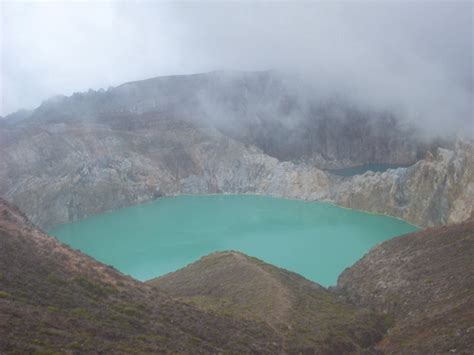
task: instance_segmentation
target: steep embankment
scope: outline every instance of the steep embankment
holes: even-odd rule
[[[149,114],[140,116],[116,116],[106,124],[76,123],[48,124],[23,128],[0,129],[0,195],[19,206],[33,222],[45,227],[67,222],[102,212],[154,199],[160,196],[184,193],[257,193],[295,198],[322,199],[326,197],[329,191],[327,174],[315,168],[299,166],[289,162],[283,163],[262,153],[259,149],[233,140],[210,128],[202,127],[156,114]]]
[[[384,339],[375,348],[390,353],[414,353],[429,354],[454,352],[466,354],[471,353],[474,348],[474,218],[467,222],[449,227],[430,228],[419,232],[389,240],[372,249],[366,256],[340,275],[337,287],[338,291],[347,296],[355,305],[368,306],[385,314],[393,320],[393,326]]]
[[[473,143],[466,142],[444,149],[417,139],[416,133],[391,115],[361,110],[341,100],[320,100],[309,97],[304,88],[298,88],[274,72],[257,73],[217,73],[159,78],[125,84],[107,91],[91,92],[48,100],[36,110],[8,117],[0,122],[0,195],[21,208],[33,222],[46,227],[154,199],[160,196],[184,193],[254,193],[309,200],[329,200],[348,207],[397,216],[421,226],[455,223],[467,217],[473,209],[474,200]],[[426,153],[428,157],[409,168],[393,170],[382,174],[367,174],[345,179],[326,173],[319,168],[374,163],[413,163]]]
[[[384,330],[383,319],[363,309],[358,309],[337,298],[326,289],[298,275],[265,263],[237,252],[214,253],[178,271],[148,282],[149,283],[204,310],[213,310],[221,314],[229,314],[234,317],[264,322],[274,329],[282,336],[285,350],[293,353],[318,351],[320,353],[343,353],[359,351],[370,346],[382,338]]]
[[[36,223],[43,227],[64,223],[99,213],[151,200],[161,196],[183,193],[254,193],[309,200],[329,200],[348,207],[396,216],[421,226],[460,222],[473,211],[474,194],[473,143],[461,142],[451,150],[439,149],[434,157],[430,155],[413,166],[380,173],[370,173],[348,178],[334,176],[309,165],[278,161],[255,147],[238,142],[206,126],[198,126],[156,113],[137,116],[120,115],[97,123],[74,122],[31,125],[24,127],[0,127],[0,195],[17,205]]]

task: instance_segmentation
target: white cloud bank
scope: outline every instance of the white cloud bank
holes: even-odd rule
[[[276,3],[254,2],[199,2],[183,3],[139,1],[25,2],[4,1],[1,5],[1,115],[22,108],[32,108],[50,96],[106,87],[128,81],[162,75],[191,73],[225,69],[241,70],[278,69],[295,72],[309,78],[322,90],[347,92],[364,104],[394,108],[406,116],[442,130],[456,126],[473,130],[473,3],[469,1],[423,2],[280,2]]]

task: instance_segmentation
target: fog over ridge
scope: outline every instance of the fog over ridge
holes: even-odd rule
[[[5,115],[21,108],[33,108],[49,96],[118,85],[124,82],[163,75],[196,73],[217,70],[263,70],[271,68],[305,80],[311,89],[309,95],[343,95],[362,107],[392,111],[397,115],[437,133],[460,131],[473,137],[473,66],[472,2],[391,2],[235,3],[71,2],[53,2],[17,3],[8,1],[1,4],[2,18],[1,114]]]

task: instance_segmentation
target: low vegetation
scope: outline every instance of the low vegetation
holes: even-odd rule
[[[467,268],[472,262],[472,247],[474,239],[474,221],[455,226],[431,229],[382,243],[341,275],[337,288],[328,290],[296,274],[234,251],[211,254],[183,269],[144,284],[61,244],[32,225],[20,211],[0,200],[0,353],[22,353],[51,354],[68,352],[139,353],[358,353],[370,352],[421,353],[452,352],[467,353],[474,348],[472,301],[473,279]]]

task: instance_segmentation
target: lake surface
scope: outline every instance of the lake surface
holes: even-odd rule
[[[281,199],[269,197],[242,195],[195,195],[164,198],[152,202],[98,215],[76,222],[56,227],[49,232],[65,243],[140,280],[147,280],[181,268],[201,257],[215,251],[237,250],[300,274],[325,286],[335,285],[339,273],[359,259],[374,245],[391,237],[415,231],[416,227],[398,219],[341,208],[330,204]]]
[[[402,167],[407,167],[406,165],[402,166],[401,165],[387,164],[370,164],[366,165],[346,168],[328,170],[331,174],[342,176],[350,176],[359,175],[363,174],[368,171],[377,172],[383,172],[389,169],[394,169]]]

